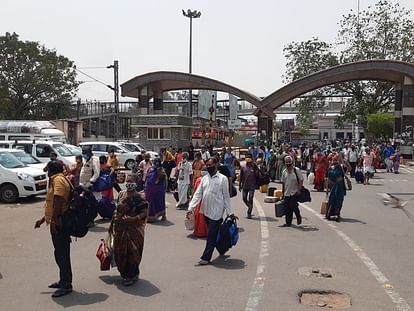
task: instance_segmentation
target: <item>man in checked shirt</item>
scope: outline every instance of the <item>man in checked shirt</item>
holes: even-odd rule
[[[217,172],[219,161],[214,157],[207,160],[206,167],[208,174],[204,176],[188,207],[188,213],[192,213],[192,211],[201,200],[203,206],[204,214],[208,229],[208,234],[205,249],[198,264],[201,265],[206,265],[210,263],[214,249],[216,245],[216,240],[218,231],[223,220],[223,215],[226,211],[231,218],[235,218],[230,205],[230,199],[228,178]]]

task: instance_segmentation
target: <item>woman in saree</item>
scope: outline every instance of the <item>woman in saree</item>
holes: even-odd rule
[[[201,176],[201,171],[205,164],[201,157],[201,153],[200,152],[196,152],[194,156],[194,160],[192,165],[193,173],[193,186],[192,184],[193,194],[195,191],[195,185],[198,178],[199,177]]]
[[[145,227],[148,210],[148,204],[136,190],[136,184],[132,179],[129,175],[126,184],[126,190],[119,192],[118,201],[116,212],[113,218],[109,231],[114,236],[114,258],[125,286],[129,286],[137,281],[140,273],[139,266],[142,258],[145,232]]]
[[[343,204],[344,198],[346,194],[346,189],[344,179],[344,171],[342,167],[338,161],[338,157],[334,157],[332,160],[332,165],[328,171],[328,177],[329,181],[332,186],[329,197],[328,203],[328,207],[326,215],[326,219],[330,220],[332,216],[336,216],[336,221],[339,222],[340,220],[340,214]]]
[[[395,174],[399,174],[400,161],[401,157],[400,147],[396,147],[394,154],[389,158],[392,159],[393,163],[393,170]]]
[[[145,194],[145,198],[148,202],[149,205],[148,222],[153,222],[159,220],[160,217],[162,220],[166,220],[166,212],[165,195],[167,183],[167,177],[165,172],[161,164],[161,160],[157,158],[153,162],[153,166],[148,170],[146,178],[144,190]]]
[[[319,151],[315,154],[314,159],[315,176],[314,183],[314,188],[318,191],[324,191],[325,185],[325,179],[327,171],[328,166],[326,156],[321,152]]]
[[[202,205],[202,201],[200,201],[200,202],[195,208],[193,212],[194,214],[194,228],[193,235],[199,237],[207,237],[207,225],[205,219]],[[208,174],[205,167],[203,167],[200,173],[200,176],[196,179],[193,190],[193,195],[200,185],[203,177]]]
[[[279,148],[279,152],[276,157],[277,159],[277,166],[276,170],[275,179],[276,181],[280,181],[282,176],[282,174],[286,167],[285,166],[285,162],[284,160],[287,155],[285,151],[284,152],[284,147]]]
[[[277,164],[276,163],[277,159],[276,158],[276,153],[272,150],[270,150],[270,152],[268,164],[268,168],[269,172],[270,180],[274,182],[275,181],[276,169]]]

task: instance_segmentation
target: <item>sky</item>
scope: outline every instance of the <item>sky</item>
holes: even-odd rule
[[[16,32],[22,40],[36,41],[74,61],[78,68],[106,84],[113,84],[113,70],[104,68],[88,69],[84,67],[105,67],[119,60],[119,78],[120,84],[138,75],[160,70],[188,72],[189,50],[189,20],[182,15],[182,9],[201,10],[201,18],[193,20],[193,73],[226,82],[258,96],[267,96],[282,86],[286,60],[283,55],[283,47],[293,41],[302,41],[317,37],[327,42],[334,42],[339,28],[338,24],[344,14],[357,10],[358,0],[292,0],[288,1],[274,0],[149,0],[72,0],[68,1],[46,0],[2,0],[0,15],[0,33]],[[113,100],[113,91],[89,78],[79,74],[78,79],[85,82],[79,88],[78,97],[84,100]],[[399,3],[404,7],[414,10],[414,0],[390,0]],[[378,0],[360,0],[360,9],[364,10]]]

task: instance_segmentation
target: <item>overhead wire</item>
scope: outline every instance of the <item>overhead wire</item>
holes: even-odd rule
[[[99,80],[88,74],[82,71],[75,67],[74,69],[78,72],[97,82],[111,89],[113,89],[113,87],[112,86],[108,84],[103,82],[104,81]]]

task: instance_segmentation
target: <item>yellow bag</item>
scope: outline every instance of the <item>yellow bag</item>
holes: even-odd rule
[[[278,198],[282,198],[283,196],[283,192],[280,190],[275,190],[273,194],[274,197]]]
[[[268,189],[268,185],[266,184],[267,185],[263,185],[259,187],[260,194],[261,193],[267,193]]]

